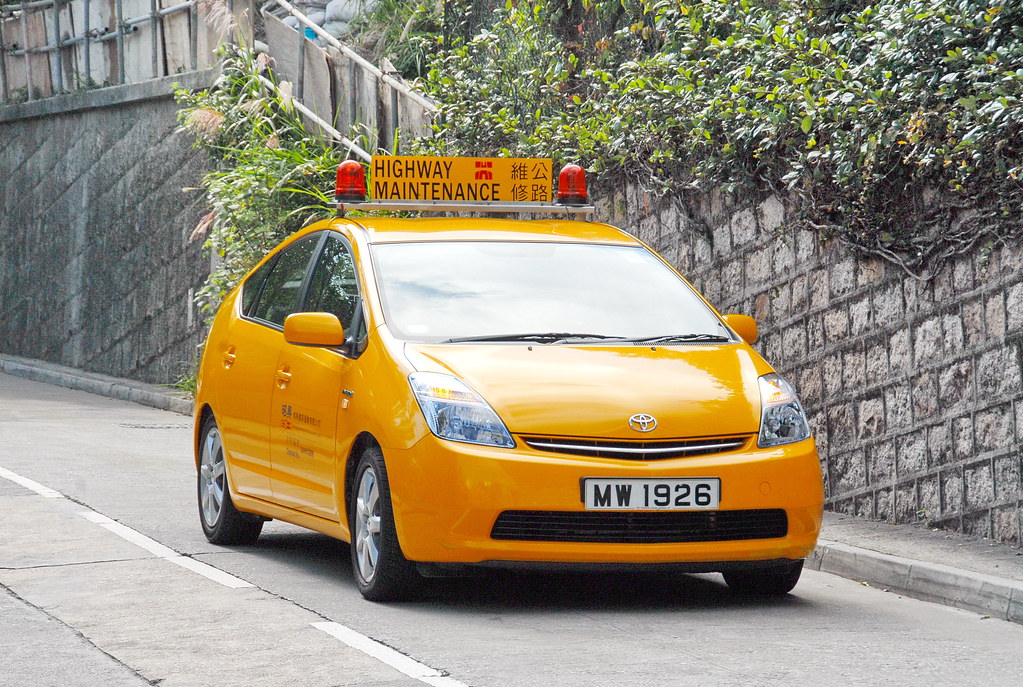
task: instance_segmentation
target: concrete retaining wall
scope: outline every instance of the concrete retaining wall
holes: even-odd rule
[[[200,319],[190,299],[208,274],[208,260],[203,257],[200,243],[188,243],[188,237],[203,212],[200,194],[181,190],[196,186],[206,168],[206,156],[192,149],[189,135],[176,131],[176,105],[170,95],[172,80],[199,87],[210,81],[210,73],[198,73],[123,87],[110,88],[0,109],[0,326],[0,352],[153,383],[169,383],[189,369],[200,341]]]
[[[700,200],[688,207],[666,203],[633,189],[612,194],[601,203],[601,214],[619,226],[628,227],[674,262],[721,311],[754,315],[762,329],[757,349],[796,385],[809,412],[821,453],[830,510],[897,522],[922,521],[1020,546],[1023,523],[1023,368],[1023,245],[974,252],[943,268],[931,282],[919,282],[888,262],[858,258],[836,241],[822,243],[814,232],[786,230],[787,208],[777,196],[755,204],[727,206],[718,198]]]

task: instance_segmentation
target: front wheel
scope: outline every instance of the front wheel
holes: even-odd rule
[[[356,470],[353,491],[349,500],[352,564],[355,581],[364,598],[373,601],[389,601],[409,597],[421,580],[413,562],[406,559],[400,547],[395,527],[387,475],[381,451],[376,447],[369,447],[362,454]]]
[[[793,560],[774,566],[752,570],[723,572],[723,576],[727,584],[732,591],[742,594],[762,596],[781,596],[790,592],[796,585],[800,577],[803,566],[803,560]]]
[[[229,490],[222,439],[215,419],[211,416],[204,421],[200,435],[200,454],[197,484],[200,519],[204,533],[211,543],[225,545],[254,543],[260,534],[264,520],[259,516],[239,511],[234,507]]]

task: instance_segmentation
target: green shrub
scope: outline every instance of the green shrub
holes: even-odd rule
[[[805,224],[839,236],[860,250],[885,256],[916,274],[979,241],[996,242],[1019,234],[1023,200],[1021,153],[1023,149],[1023,7],[1018,2],[1001,4],[969,0],[884,0],[877,3],[809,0],[706,0],[699,2],[592,0],[588,2],[508,2],[492,29],[437,53],[427,84],[443,110],[441,137],[424,148],[452,154],[548,155],[582,162],[601,177],[630,173],[661,192],[719,188],[786,192],[798,201]],[[952,220],[960,207],[975,212],[966,231]],[[573,33],[564,18],[580,19]]]
[[[265,72],[265,63],[240,46],[223,46],[223,73],[212,88],[194,93],[181,89],[176,89],[181,124],[196,136],[196,146],[209,152],[214,168],[204,176],[202,185],[212,210],[198,225],[192,239],[205,238],[207,248],[215,257],[215,266],[196,300],[210,318],[224,297],[243,275],[282,239],[311,222],[331,215],[333,198],[326,195],[333,186],[336,167],[346,156],[320,138],[310,135],[287,97],[289,86],[282,84],[283,96],[264,85],[257,77]]]

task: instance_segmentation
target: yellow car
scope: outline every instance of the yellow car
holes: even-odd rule
[[[266,519],[277,518],[350,542],[354,577],[363,596],[375,601],[412,594],[422,575],[444,575],[474,566],[591,569],[672,566],[685,572],[721,571],[730,587],[747,593],[784,594],[792,590],[820,532],[823,492],[817,450],[796,393],[749,344],[758,336],[752,318],[720,314],[661,258],[630,234],[605,224],[568,220],[379,217],[325,220],[293,234],[261,262],[223,302],[206,342],[196,397],[195,432],[200,522],[211,543],[234,544],[255,542]]]

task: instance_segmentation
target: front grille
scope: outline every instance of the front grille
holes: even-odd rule
[[[641,512],[575,511],[505,511],[499,515],[492,530],[491,538],[501,540],[604,543],[671,543],[728,541],[779,538],[787,535],[788,525],[786,512],[782,509],[753,509],[749,510],[701,511],[645,511]]]
[[[698,439],[649,441],[621,441],[556,437],[523,437],[525,443],[536,450],[593,457],[643,461],[656,460],[721,453],[738,449],[746,444],[748,437],[739,436]]]

